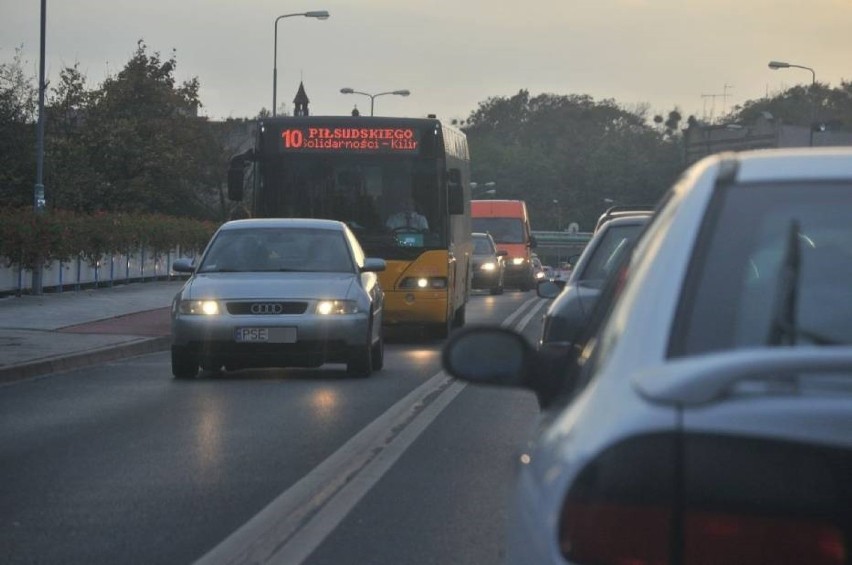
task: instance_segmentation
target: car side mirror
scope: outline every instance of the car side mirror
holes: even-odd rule
[[[364,267],[360,268],[361,272],[380,272],[386,270],[386,263],[384,259],[378,258],[369,258],[369,257],[365,259]]]
[[[174,272],[183,273],[193,273],[195,270],[192,259],[186,258],[179,258],[173,262],[171,267]]]
[[[498,250],[497,252],[497,256],[504,257],[508,256],[508,251],[504,250]]]
[[[244,188],[244,169],[242,163],[237,164],[232,163],[228,170],[228,198],[232,201],[242,201]]]

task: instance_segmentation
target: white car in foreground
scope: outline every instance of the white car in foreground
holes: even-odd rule
[[[442,358],[448,372],[467,381],[533,389],[547,409],[531,448],[522,456],[508,532],[508,563],[637,564],[843,564],[852,556],[852,278],[852,149],[767,151],[717,155],[692,166],[662,200],[656,214],[620,270],[606,283],[580,354],[569,348],[535,351],[522,336],[501,328],[464,328],[446,343]]]
[[[193,378],[200,368],[210,371],[263,367],[316,367],[329,362],[345,363],[352,376],[366,376],[383,366],[382,310],[384,294],[379,286],[376,272],[385,270],[383,259],[366,258],[355,237],[344,223],[329,220],[309,219],[253,219],[227,222],[216,232],[196,267],[187,260],[176,261],[173,270],[193,273],[172,303],[172,370],[175,378]]]

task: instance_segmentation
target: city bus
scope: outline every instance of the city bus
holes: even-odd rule
[[[336,219],[348,224],[369,256],[384,258],[388,268],[378,276],[385,295],[383,319],[386,326],[422,326],[438,337],[445,337],[452,328],[463,325],[472,276],[469,153],[465,133],[433,118],[286,116],[259,120],[254,148],[232,158],[228,178],[229,199],[241,202],[252,217],[303,217]],[[416,222],[406,218],[420,216]]]

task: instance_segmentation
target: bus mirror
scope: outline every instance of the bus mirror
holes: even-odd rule
[[[233,163],[228,170],[228,198],[232,201],[240,201],[243,199],[244,177],[244,170],[241,164],[235,166]]]
[[[533,249],[537,248],[538,244],[536,237],[534,235],[530,235],[530,239],[529,240],[530,244],[530,248]]]
[[[455,168],[448,169],[448,185],[461,185],[461,174],[459,169]]]
[[[465,213],[464,204],[464,194],[461,179],[461,173],[459,169],[455,168],[450,168],[447,173],[447,185],[448,205],[449,213],[453,215],[461,215]]]

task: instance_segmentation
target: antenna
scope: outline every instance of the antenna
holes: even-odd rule
[[[715,100],[717,96],[723,96],[720,94],[701,94],[701,96],[704,100],[704,104],[703,119],[708,122],[712,122],[714,117],[715,109]],[[707,117],[706,102],[709,97],[711,100],[711,109],[709,119]]]
[[[733,88],[733,86],[726,83],[723,86],[723,95],[722,93],[723,100],[723,104],[722,115],[726,115],[727,100],[728,94],[727,90]]]

